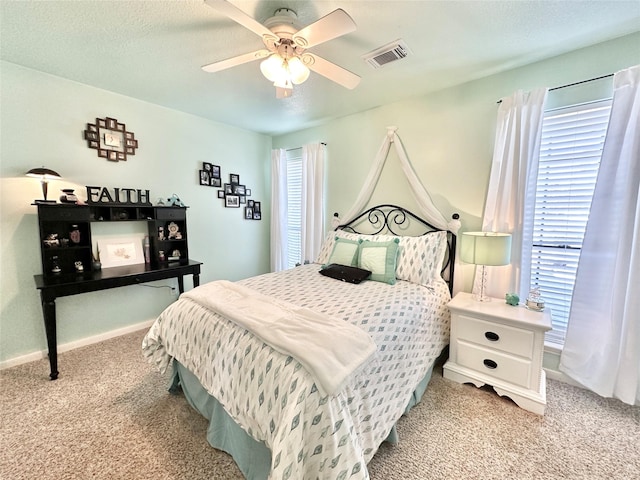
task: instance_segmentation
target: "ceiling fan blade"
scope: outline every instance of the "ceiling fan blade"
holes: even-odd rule
[[[272,53],[265,49],[259,50],[241,55],[202,66],[202,70],[209,73],[213,73],[252,61],[268,57]]]
[[[323,58],[311,53],[305,52],[301,58],[304,64],[311,70],[327,78],[332,81],[341,85],[349,89],[353,89],[359,84],[360,80],[359,76],[333,63],[328,61]]]
[[[206,4],[219,12],[230,18],[254,33],[261,37],[268,36],[273,38],[273,33],[266,27],[232,4],[225,0],[205,0],[205,4]]]
[[[343,9],[337,9],[313,23],[295,33],[292,37],[294,42],[298,45],[306,49],[356,30],[356,24],[348,14]]]

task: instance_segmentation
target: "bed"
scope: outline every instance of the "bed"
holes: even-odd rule
[[[211,446],[230,453],[247,479],[368,479],[367,465],[383,441],[397,442],[396,421],[419,401],[428,384],[435,362],[449,342],[449,313],[446,306],[451,297],[456,237],[450,232],[438,230],[409,211],[393,205],[373,207],[327,236],[317,261],[280,272],[266,274],[233,283],[222,281],[211,282],[186,292],[160,315],[143,340],[143,354],[163,372],[173,366],[172,391],[182,390],[189,403],[211,422],[206,436]],[[371,271],[366,280],[351,279],[353,269]],[[424,229],[421,235],[407,235],[407,224]],[[328,266],[353,267],[325,275]],[[253,325],[264,320],[268,328]]]

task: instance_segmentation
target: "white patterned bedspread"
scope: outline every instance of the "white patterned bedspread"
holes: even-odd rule
[[[265,443],[272,453],[271,479],[368,479],[367,464],[405,410],[412,393],[449,340],[449,314],[446,305],[450,298],[446,284],[438,281],[427,287],[399,280],[394,286],[368,280],[358,285],[342,282],[319,275],[319,264],[310,264],[281,272],[257,276],[239,282],[264,294],[340,318],[359,326],[371,335],[377,346],[377,351],[372,360],[353,376],[347,387],[333,396],[322,396],[308,373],[297,361],[278,352],[232,322],[185,298],[181,298],[162,313],[143,340],[143,353],[163,371],[174,357],[196,375],[205,389],[221,403],[230,416],[254,438]]]

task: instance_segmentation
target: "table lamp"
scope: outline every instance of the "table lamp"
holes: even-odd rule
[[[469,263],[481,266],[481,280],[480,293],[474,296],[477,301],[485,302],[492,300],[486,294],[486,266],[502,266],[510,263],[511,245],[511,234],[494,232],[464,232],[462,236],[461,249],[461,258],[463,262]]]
[[[48,183],[50,179],[62,178],[56,171],[51,170],[44,167],[38,168],[33,168],[26,172],[26,176],[37,178],[39,178],[41,182],[44,200],[35,200],[34,203],[39,204],[45,203],[46,204],[54,204],[57,202],[54,200],[47,200]]]

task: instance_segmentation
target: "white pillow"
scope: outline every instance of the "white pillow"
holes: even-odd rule
[[[339,230],[329,234],[325,240],[318,256],[317,263],[323,264],[327,263],[328,258],[334,247],[336,238],[342,238],[355,241],[360,240],[378,242],[387,242],[396,238],[400,238],[399,249],[396,271],[396,278],[418,284],[427,285],[440,276],[447,246],[447,233],[443,231],[433,232],[417,237],[404,236],[398,237],[391,235],[370,235],[356,234]]]

